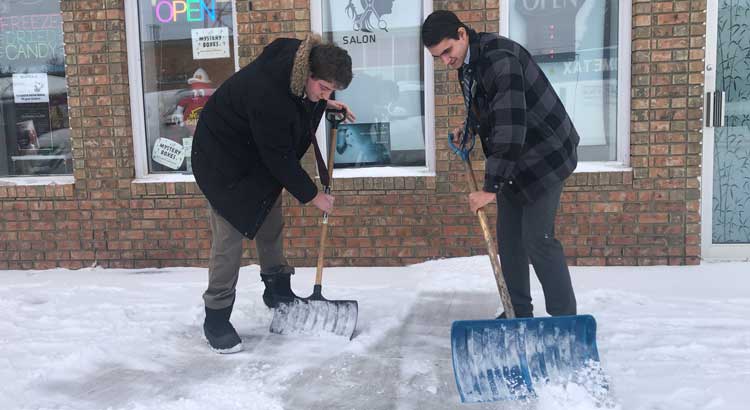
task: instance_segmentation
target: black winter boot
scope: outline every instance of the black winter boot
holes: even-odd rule
[[[229,307],[217,310],[213,309],[205,308],[206,315],[203,327],[205,336],[211,348],[216,352],[222,354],[236,353],[242,350],[242,345],[240,337],[229,321],[233,307],[231,304]]]
[[[263,295],[263,302],[270,308],[275,308],[279,302],[293,300],[296,296],[291,289],[290,280],[292,274],[294,274],[294,268],[289,266],[280,266],[261,273],[261,278],[265,285],[265,289]]]

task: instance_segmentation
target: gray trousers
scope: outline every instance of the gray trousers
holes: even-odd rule
[[[211,207],[209,205],[209,219],[212,236],[212,240],[208,276],[208,287],[203,296],[206,307],[210,309],[223,309],[233,304],[235,296],[242,254],[242,242],[245,237]],[[281,195],[276,202],[257,233],[255,239],[255,244],[261,269],[263,273],[277,270],[281,267],[288,267],[283,248],[283,230],[284,224],[281,205]]]
[[[507,284],[516,315],[520,317],[531,316],[533,309],[531,301],[529,263],[530,261],[542,286],[547,311],[551,316],[576,315],[576,301],[562,245],[554,236],[554,223],[564,183],[560,182],[535,202],[523,205],[513,202],[500,192],[497,197],[498,205],[497,232],[500,258],[504,277]]]

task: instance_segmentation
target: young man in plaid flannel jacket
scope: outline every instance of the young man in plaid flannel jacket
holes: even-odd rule
[[[531,317],[533,313],[530,291],[529,259],[543,288],[547,312],[552,316],[576,314],[576,301],[562,245],[554,236],[554,223],[564,182],[576,166],[579,137],[561,101],[543,72],[528,52],[518,43],[493,33],[477,33],[466,26],[451,11],[436,11],[427,18],[422,27],[422,41],[431,53],[450,68],[458,71],[467,109],[466,130],[479,135],[486,158],[483,191],[469,193],[470,209],[474,212],[496,199],[498,204],[497,236],[503,272],[517,317]],[[453,136],[459,142],[464,130],[456,129]]]

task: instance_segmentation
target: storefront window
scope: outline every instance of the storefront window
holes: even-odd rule
[[[354,78],[347,90],[337,92],[336,98],[348,104],[358,117],[355,124],[342,124],[339,128],[334,159],[334,168],[394,166],[425,166],[425,106],[423,72],[424,68],[423,49],[420,42],[420,26],[423,15],[422,1],[411,0],[321,0],[322,33],[324,38],[347,50],[352,58]]]
[[[0,1],[0,176],[39,176],[65,174],[72,174],[72,162],[64,58],[61,12],[59,0],[29,0],[21,2]]]
[[[509,37],[523,44],[532,54],[552,83],[572,118],[581,138],[578,157],[583,161],[617,161],[618,77],[618,27],[619,17],[617,0],[507,0],[509,4],[508,28]]]
[[[235,72],[234,26],[233,7],[231,0],[138,0],[138,8],[143,101],[148,173],[192,172],[190,158],[192,139],[199,113],[216,88]]]

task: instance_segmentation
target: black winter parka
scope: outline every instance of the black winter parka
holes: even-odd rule
[[[300,164],[300,160],[309,147],[326,105],[326,101],[322,100],[315,104],[303,98],[305,85],[309,74],[309,57],[311,48],[320,41],[318,37],[310,36],[303,41],[295,39],[278,39],[269,44],[255,60],[225,81],[211,97],[201,112],[194,136],[192,151],[193,172],[198,186],[216,211],[246,237],[253,239],[283,188],[303,204],[311,201],[318,192],[316,185]]]

